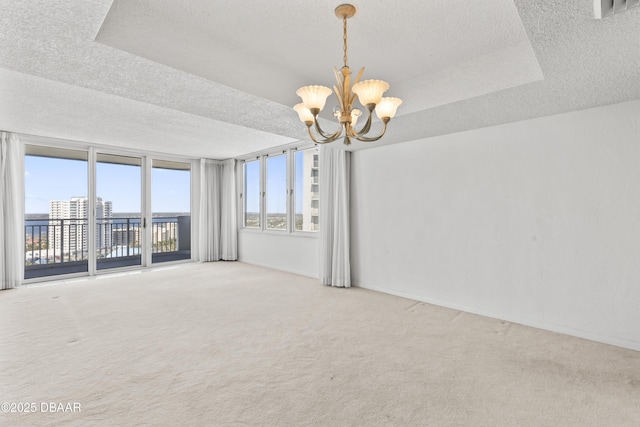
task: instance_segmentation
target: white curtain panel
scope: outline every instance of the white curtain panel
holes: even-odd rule
[[[18,287],[22,283],[24,275],[24,212],[23,186],[24,176],[24,151],[23,147],[16,134],[5,132],[0,132],[0,281],[1,289],[8,289]]]
[[[351,287],[350,258],[349,196],[350,158],[350,152],[329,146],[321,146],[319,152],[319,180],[321,187],[319,205],[319,233],[320,255],[319,260],[320,280],[322,284],[340,287]]]
[[[235,159],[230,159],[223,162],[222,167],[220,196],[221,194],[221,228],[220,226],[221,239],[220,243],[221,247],[221,259],[229,261],[234,261],[238,259],[237,242],[237,215],[236,192],[236,163]]]
[[[200,178],[199,241],[199,261],[204,262],[224,260],[231,261],[237,260],[237,218],[235,160],[231,159],[223,162],[212,160],[202,159],[200,165]]]
[[[201,159],[200,200],[199,225],[199,260],[203,262],[216,261],[220,260],[220,189],[221,173],[222,167],[218,161],[206,159]]]

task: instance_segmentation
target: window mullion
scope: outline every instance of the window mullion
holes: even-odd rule
[[[261,175],[260,179],[261,187],[261,197],[260,216],[261,230],[263,231],[267,229],[267,215],[266,211],[267,207],[266,199],[267,195],[267,186],[266,182],[267,174],[267,161],[268,155],[263,155],[260,159],[260,169]]]
[[[291,234],[294,230],[294,217],[293,194],[293,186],[294,178],[293,174],[294,164],[293,160],[294,154],[295,149],[289,149],[287,153],[287,231]]]

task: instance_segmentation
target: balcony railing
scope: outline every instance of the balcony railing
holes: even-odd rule
[[[53,220],[25,220],[25,266],[81,261],[87,258],[86,245],[87,219],[57,219]]]
[[[86,218],[66,218],[60,219],[25,220],[25,278],[62,274],[69,272],[87,271],[88,249],[88,224]],[[116,218],[96,218],[95,237],[95,251],[98,265],[98,269],[140,264],[143,230],[140,218]],[[158,262],[190,258],[190,216],[178,216],[176,217],[153,217],[151,225],[152,262]]]

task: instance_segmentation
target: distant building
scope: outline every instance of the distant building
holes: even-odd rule
[[[113,216],[112,201],[104,201],[98,196],[96,203],[96,236],[95,240],[96,244],[96,249],[100,250],[111,248],[112,244],[112,222]]]
[[[303,175],[303,220],[302,231],[318,231],[319,211],[319,189],[318,176],[319,172],[318,163],[318,154],[317,150],[305,150],[303,156],[303,162],[304,166]]]
[[[84,258],[88,250],[88,197],[74,197],[67,201],[50,201],[48,236],[49,248],[54,250],[56,254],[79,260]],[[113,215],[112,202],[103,200],[99,196],[96,200],[96,226],[95,245],[96,249],[111,248],[111,227]]]
[[[112,247],[135,247],[140,245],[141,237],[140,223],[134,223],[132,224],[117,224],[113,227],[111,232],[112,240],[111,245],[105,248],[111,250]]]

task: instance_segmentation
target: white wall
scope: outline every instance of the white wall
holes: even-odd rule
[[[640,350],[640,100],[620,104],[354,152],[352,159],[352,272],[355,285]]]
[[[239,261],[290,272],[314,278],[318,278],[318,240],[316,236],[305,236],[296,234],[269,232],[257,232],[249,230],[240,230],[238,237],[238,245]]]

